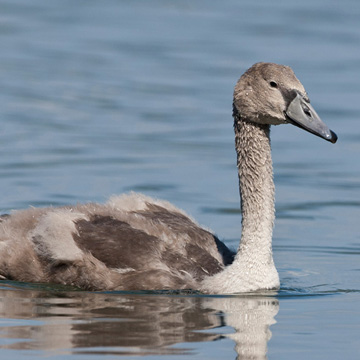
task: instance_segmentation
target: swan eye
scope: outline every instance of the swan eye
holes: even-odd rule
[[[269,83],[271,87],[276,88],[278,87],[277,83],[273,81],[269,81],[271,82]]]

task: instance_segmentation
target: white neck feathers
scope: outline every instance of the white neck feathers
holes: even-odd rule
[[[235,144],[237,155],[237,161],[241,201],[242,221],[242,233],[239,248],[233,264],[227,267],[221,272],[204,280],[202,288],[211,292],[224,293],[246,292],[262,289],[273,289],[279,287],[279,277],[273,262],[272,249],[272,233],[275,215],[274,198],[274,188],[270,141],[270,126],[252,123],[241,119],[235,114]]]
[[[274,190],[273,175],[270,142],[270,129],[269,125],[259,125],[244,121],[238,120],[235,123],[235,144],[237,155],[237,162],[239,178],[239,184],[241,200],[242,222],[242,233],[240,245],[237,257],[248,257],[255,256],[261,261],[266,260],[259,256],[272,256],[272,232],[275,215],[274,200]]]

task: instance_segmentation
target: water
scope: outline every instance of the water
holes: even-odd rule
[[[231,112],[233,86],[243,71],[256,61],[271,61],[291,65],[309,93],[313,105],[323,119],[339,136],[338,144],[333,145],[291,126],[273,127],[272,141],[277,203],[277,218],[274,236],[274,255],[283,285],[279,293],[247,296],[214,297],[195,294],[152,294],[90,293],[54,286],[2,282],[0,289],[0,358],[14,359],[48,357],[59,359],[117,358],[142,357],[149,359],[247,359],[251,358],[288,359],[355,359],[360,353],[360,257],[359,214],[360,203],[359,128],[360,4],[356,0],[332,1],[211,1],[80,1],[0,0],[0,117],[1,121],[0,150],[1,211],[37,206],[106,200],[111,194],[134,190],[171,201],[211,228],[230,246],[236,248],[240,234],[240,218]]]

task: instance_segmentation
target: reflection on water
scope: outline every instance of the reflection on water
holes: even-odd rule
[[[227,338],[235,343],[234,347],[239,359],[266,359],[267,344],[271,336],[270,326],[275,323],[275,316],[280,308],[277,298],[261,296],[220,297],[169,295],[151,295],[57,291],[30,290],[16,289],[10,285],[4,285],[1,291],[0,306],[0,315],[3,319],[0,339],[7,339],[6,343],[0,340],[2,349],[33,350],[43,350],[46,354],[71,353],[134,355],[159,354],[190,354],[193,350],[191,343],[207,342]],[[175,344],[185,343],[185,347],[177,348]],[[22,319],[20,324],[15,319]]]

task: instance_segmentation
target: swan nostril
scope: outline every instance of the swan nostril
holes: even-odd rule
[[[312,116],[312,114],[310,110],[307,106],[303,105],[302,108],[304,112],[307,116],[311,118]]]

